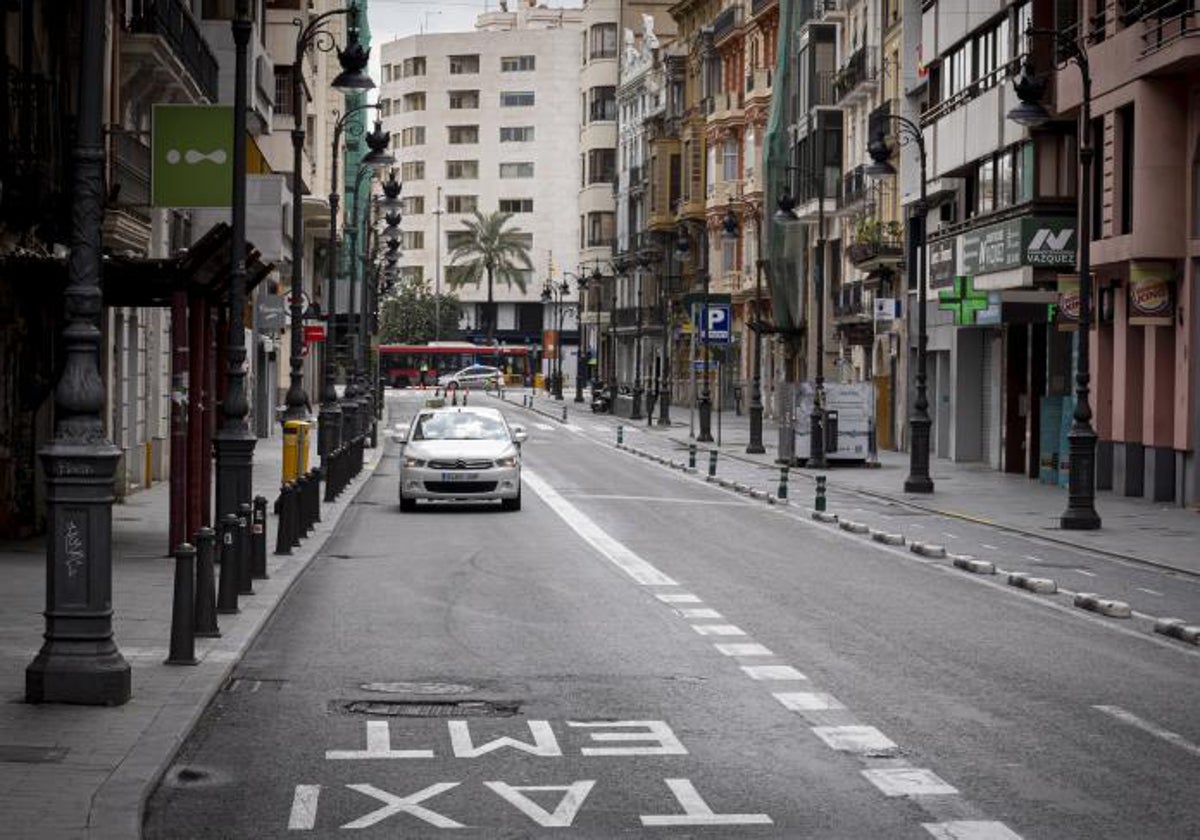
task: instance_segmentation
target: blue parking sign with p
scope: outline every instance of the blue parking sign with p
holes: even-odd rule
[[[702,340],[710,344],[727,344],[731,342],[730,305],[722,303],[709,303],[706,307],[702,305],[703,317]]]

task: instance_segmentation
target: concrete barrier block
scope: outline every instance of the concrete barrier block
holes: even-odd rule
[[[761,490],[757,489],[750,489],[749,492],[750,497],[756,499],[765,499],[767,495],[766,491]]]
[[[848,532],[858,534],[868,533],[869,529],[865,523],[861,523],[850,520],[840,520],[838,524],[839,528]]]
[[[1155,632],[1175,638],[1196,645],[1200,645],[1200,626],[1187,624],[1180,618],[1161,618],[1155,621]]]
[[[1104,598],[1092,593],[1078,593],[1074,599],[1074,606],[1110,617],[1119,618],[1130,618],[1132,614],[1131,606],[1125,601]]]
[[[906,540],[903,534],[891,533],[871,528],[869,532],[873,541],[888,545],[897,546],[905,545]]]
[[[932,558],[944,558],[946,555],[945,547],[937,544],[918,542],[913,541],[910,545],[910,551],[921,556]]]
[[[733,487],[735,491],[741,494],[748,494],[750,491],[750,487],[742,482],[734,482]]]
[[[991,562],[977,559],[969,555],[954,555],[952,558],[953,565],[958,568],[976,574],[980,574],[991,575],[995,574],[995,565]]]
[[[1053,579],[1036,577],[1031,576],[1025,573],[1009,573],[1007,580],[1007,584],[1038,594],[1055,594],[1057,590],[1057,584]]]
[[[820,511],[810,508],[809,513],[812,519],[825,523],[838,524],[839,518],[837,514],[824,511]]]

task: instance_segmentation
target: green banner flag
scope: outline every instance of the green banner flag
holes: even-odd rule
[[[232,203],[233,155],[233,107],[218,105],[182,105],[160,104],[152,108],[152,204],[156,207],[229,207]]]

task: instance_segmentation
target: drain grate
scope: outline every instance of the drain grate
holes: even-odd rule
[[[272,678],[231,677],[221,689],[225,692],[251,693],[270,692],[279,692],[287,681],[282,679]]]
[[[340,707],[346,713],[390,717],[437,718],[458,717],[510,717],[516,715],[519,711],[520,704],[516,702],[499,702],[475,700],[447,701],[411,701],[356,700],[340,702]]]
[[[64,759],[68,752],[66,748],[0,744],[0,763],[17,763],[28,764],[59,763]]]

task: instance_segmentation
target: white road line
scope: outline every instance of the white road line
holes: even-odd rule
[[[664,574],[611,536],[592,520],[567,501],[542,478],[526,467],[522,472],[523,482],[536,492],[556,514],[600,553],[627,574],[636,582],[643,585],[677,585],[676,581]]]
[[[716,650],[726,656],[733,656],[737,657],[748,656],[773,656],[772,652],[762,644],[756,643],[716,643],[714,646]]]
[[[1118,706],[1108,705],[1094,705],[1093,708],[1167,742],[1196,756],[1200,756],[1200,746],[1186,739],[1177,733],[1164,729],[1153,723],[1137,716]]]
[[[981,547],[985,549],[992,550],[1000,550],[997,546],[984,543],[981,543]]]
[[[800,712],[811,711],[820,711],[841,710],[846,708],[842,703],[830,694],[818,692],[785,692],[772,694],[787,709]]]
[[[942,531],[942,535],[950,539],[959,539],[959,537],[952,533]]]
[[[751,678],[758,681],[773,680],[807,680],[807,677],[792,666],[786,665],[765,665],[761,666],[742,666],[742,670]]]
[[[692,625],[692,628],[701,635],[729,636],[738,635],[746,635],[744,631],[734,625],[724,624],[715,624],[702,625]]]
[[[288,825],[289,830],[312,830],[315,826],[319,797],[321,785],[296,785],[293,802]]]
[[[1022,557],[1036,563],[1045,563],[1046,561],[1039,557],[1027,554]]]
[[[859,725],[847,726],[816,726],[811,729],[826,745],[835,750],[859,754],[867,754],[894,751],[898,750],[898,746],[875,727]]]
[[[1004,823],[989,821],[951,821],[940,823],[926,823],[922,826],[937,840],[1021,840],[1021,836],[1010,830]]]
[[[720,619],[723,617],[717,610],[709,608],[680,608],[675,610],[682,618],[689,619]]]
[[[739,499],[716,499],[718,500],[646,496],[607,494],[573,494],[573,498],[580,499],[592,499],[626,501],[666,503],[725,506],[738,506],[747,505],[746,501]]]
[[[657,599],[665,603],[703,603],[700,597],[690,593],[663,593],[655,595]]]
[[[1164,597],[1164,593],[1154,590],[1148,588],[1138,587],[1137,590],[1155,596],[1160,597]]]
[[[899,768],[879,768],[862,770],[863,775],[877,787],[887,797],[909,797],[931,795],[953,795],[958,793],[957,789],[947,783],[930,770],[921,768],[903,767]]]
[[[1096,577],[1096,574],[1085,570],[1076,568],[1071,570],[1078,574],[1089,577]]]

